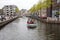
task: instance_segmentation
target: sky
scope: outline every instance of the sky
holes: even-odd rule
[[[31,8],[34,4],[35,4],[40,0],[0,0],[0,9],[5,5],[16,5],[19,9],[19,10],[23,9],[27,9],[27,10]]]

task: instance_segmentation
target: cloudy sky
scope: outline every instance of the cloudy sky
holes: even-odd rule
[[[0,0],[0,8],[1,8],[5,5],[17,5],[19,9],[29,9],[40,0]]]

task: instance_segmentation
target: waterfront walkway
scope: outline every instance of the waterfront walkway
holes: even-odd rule
[[[59,20],[56,18],[47,17],[47,19],[40,18],[36,16],[26,16],[34,19],[35,19],[44,23],[49,23],[53,24],[51,23],[60,24],[60,18]]]

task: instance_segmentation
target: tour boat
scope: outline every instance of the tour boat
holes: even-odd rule
[[[36,28],[37,25],[35,19],[28,18],[27,25],[28,28]]]

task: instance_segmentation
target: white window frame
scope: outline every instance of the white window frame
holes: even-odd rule
[[[57,0],[57,3],[60,3],[60,0]]]

